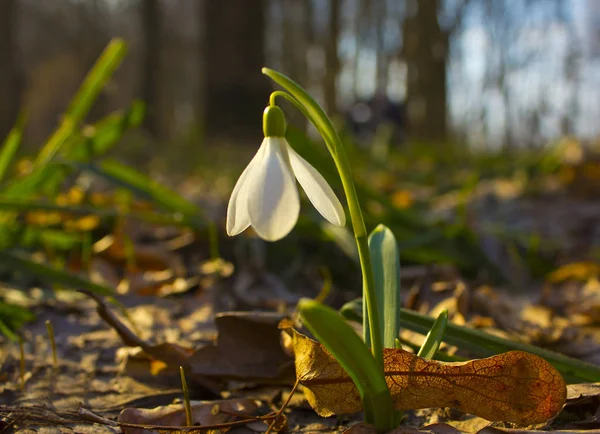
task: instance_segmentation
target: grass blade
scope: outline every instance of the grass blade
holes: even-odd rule
[[[145,175],[129,167],[115,161],[105,160],[99,165],[77,165],[107,179],[117,185],[125,188],[131,191],[141,198],[151,201],[164,209],[172,212],[179,213],[184,217],[188,224],[198,230],[203,229],[206,225],[204,218],[203,212],[199,207],[182,197],[174,191],[154,181]]]
[[[34,315],[27,309],[23,307],[11,304],[0,302],[0,334],[5,336],[12,341],[16,341],[18,337],[15,332],[18,329],[25,323],[34,319]]]
[[[100,208],[92,206],[81,205],[77,206],[64,206],[35,199],[17,199],[0,197],[0,210],[20,212],[41,211],[54,211],[67,214],[78,215],[96,215],[103,218],[133,218],[139,220],[157,224],[180,226],[187,224],[179,217],[172,214],[144,211],[132,211],[126,212],[113,208]]]
[[[394,428],[395,417],[390,394],[382,369],[378,364],[368,348],[355,332],[336,311],[313,300],[307,299],[301,299],[298,304],[298,309],[305,325],[315,336],[331,353],[352,379],[358,390],[362,400],[367,422],[374,424],[379,432],[387,432]]]
[[[91,127],[87,127],[79,134],[75,134],[65,145],[61,153],[67,161],[87,162],[104,154],[110,150],[121,138],[126,131],[139,126],[143,120],[144,116],[145,108],[143,103],[139,101],[134,101],[129,109],[112,113],[101,120]]]
[[[428,333],[417,355],[429,360],[433,359],[441,345],[448,322],[448,313],[447,309],[444,309],[437,318]]]
[[[448,343],[462,348],[471,350],[482,357],[514,350],[525,351],[539,356],[545,359],[564,375],[578,382],[600,382],[600,367],[560,354],[531,345],[502,338],[477,330],[448,323],[444,340]],[[424,335],[434,325],[434,318],[402,308],[401,326]]]
[[[41,167],[45,165],[50,161],[80,124],[86,117],[92,105],[111,76],[122,61],[126,53],[126,44],[121,39],[115,39],[110,42],[87,75],[78,91],[72,100],[66,112],[64,113],[62,122],[52,135],[39,154],[35,162],[35,167]]]
[[[48,265],[35,262],[32,260],[6,250],[0,251],[0,261],[5,264],[13,268],[25,271],[47,280],[51,282],[70,286],[76,289],[84,289],[93,293],[109,296],[114,294],[114,290],[109,287],[92,282],[84,277],[74,274],[65,271]]]
[[[4,335],[5,336],[10,340],[14,342],[18,341],[18,337],[16,333],[0,318],[0,335]]]
[[[10,131],[3,144],[2,149],[0,152],[0,183],[4,177],[22,141],[23,130],[25,123],[25,116],[19,116],[15,125]]]
[[[447,343],[472,352],[479,357],[486,357],[496,354],[517,350],[528,352],[544,358],[554,366],[565,378],[569,383],[600,382],[600,367],[548,350],[543,349],[532,345],[498,337],[481,331],[449,323],[446,328],[444,339]],[[425,335],[430,331],[436,321],[432,317],[415,312],[411,310],[401,308],[401,327]],[[344,317],[362,323],[362,299],[358,298],[345,304],[339,311]]]

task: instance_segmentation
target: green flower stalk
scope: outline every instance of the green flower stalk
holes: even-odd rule
[[[290,93],[277,91],[272,94],[270,100],[273,106],[275,97],[280,96],[291,102],[307,117],[316,128],[324,139],[329,151],[333,158],[340,176],[347,201],[358,251],[363,279],[363,292],[365,297],[370,336],[369,336],[373,355],[380,366],[383,367],[383,349],[373,270],[369,251],[368,236],[346,153],[340,138],[331,120],[320,106],[309,94],[290,78],[276,71],[263,67],[262,72]]]
[[[397,424],[400,415],[394,411],[384,375],[383,349],[373,266],[371,261],[367,231],[344,147],[332,122],[319,105],[306,91],[289,78],[268,68],[263,68],[262,72],[286,90],[271,93],[270,104],[263,113],[263,128],[265,137],[258,151],[236,183],[229,202],[227,216],[227,232],[231,237],[251,226],[260,237],[269,241],[275,241],[287,235],[295,226],[299,213],[299,198],[295,180],[300,183],[310,201],[324,218],[335,225],[344,226],[346,222],[343,207],[326,181],[314,168],[292,149],[285,138],[286,122],[282,111],[276,104],[276,97],[283,97],[296,106],[315,126],[323,138],[339,172],[347,202],[358,250],[363,280],[363,288],[368,326],[370,348],[345,324],[343,319],[315,301],[305,301],[298,306],[301,315],[306,324],[332,353],[354,381],[360,393],[367,422],[374,424],[378,432],[387,432]]]

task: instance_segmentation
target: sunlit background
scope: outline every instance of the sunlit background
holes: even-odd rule
[[[599,132],[600,102],[600,2],[595,0],[126,0],[2,0],[0,8],[0,138],[6,135],[20,111],[28,115],[25,149],[36,150],[51,131],[86,72],[112,37],[121,36],[130,44],[130,54],[93,109],[91,121],[138,98],[147,102],[148,114],[143,131],[143,143],[136,152],[151,158],[164,149],[225,140],[248,143],[260,137],[260,115],[272,86],[259,72],[264,65],[279,69],[309,88],[326,108],[366,142],[382,122],[392,123],[397,141],[460,142],[479,147],[539,147],[569,134],[592,140]]]
[[[33,317],[32,311],[54,295],[37,288],[82,287],[99,294],[175,297],[188,309],[202,304],[200,297],[215,295],[213,311],[294,309],[299,295],[314,297],[324,288],[332,288],[328,303],[337,307],[361,294],[359,257],[350,223],[342,228],[327,224],[302,193],[301,212],[293,232],[276,243],[264,243],[251,228],[232,238],[225,232],[228,204],[234,185],[263,140],[262,114],[275,85],[261,70],[265,65],[289,75],[315,96],[332,118],[348,161],[368,233],[382,223],[394,233],[400,254],[403,306],[437,316],[441,308],[449,308],[452,322],[478,327],[503,328],[537,344],[598,363],[600,350],[590,351],[587,325],[592,325],[599,340],[600,301],[600,0],[0,0],[0,335],[12,333]],[[286,139],[327,181],[346,207],[347,203],[335,165],[318,135],[294,106],[278,98],[288,120]],[[526,297],[535,311],[521,313]]]

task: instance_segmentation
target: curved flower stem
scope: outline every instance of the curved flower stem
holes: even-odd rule
[[[373,272],[368,244],[368,236],[354,183],[352,179],[351,170],[345,150],[337,132],[331,120],[320,106],[308,93],[292,80],[286,76],[276,71],[264,67],[261,71],[289,92],[277,91],[273,92],[270,97],[270,103],[274,105],[275,98],[279,96],[283,97],[294,104],[311,122],[322,136],[333,158],[340,176],[347,201],[358,251],[363,279],[363,289],[366,301],[369,322],[370,338],[373,356],[383,371],[383,349],[377,305]]]
[[[281,97],[285,99],[297,108],[313,125],[322,134],[317,124],[313,119],[311,115],[303,105],[295,97],[288,93],[284,91],[275,91],[270,94],[269,102],[272,106],[276,105],[275,101],[276,97]],[[331,155],[334,156],[336,152],[335,148],[330,141],[326,140],[325,139],[325,143]]]

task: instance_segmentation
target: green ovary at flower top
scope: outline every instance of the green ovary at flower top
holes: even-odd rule
[[[334,225],[344,226],[346,221],[343,207],[331,188],[317,170],[292,149],[285,138],[285,119],[280,108],[276,106],[269,106],[265,110],[263,117],[263,128],[265,137],[259,149],[236,183],[229,202],[227,213],[227,233],[231,236],[237,235],[251,226],[260,237],[269,241],[276,241],[286,236],[294,228],[299,215],[300,203],[296,180],[300,183],[309,199],[322,216]]]

